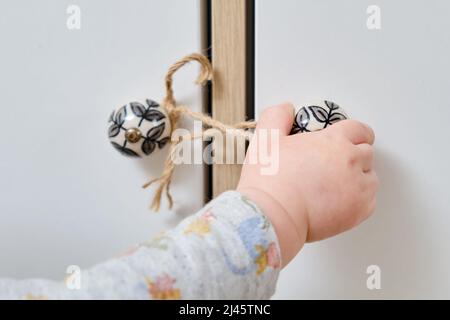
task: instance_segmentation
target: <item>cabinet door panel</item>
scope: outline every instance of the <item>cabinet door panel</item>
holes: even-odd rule
[[[81,29],[68,30],[66,20],[75,12],[67,9],[73,2],[54,0],[31,1],[19,0],[8,0],[0,2],[0,37],[3,41],[0,56],[1,119],[0,142],[0,277],[47,277],[58,279],[65,277],[66,266],[74,264],[84,268],[118,254],[133,244],[147,240],[160,231],[174,225],[184,213],[189,213],[201,206],[204,198],[203,169],[200,165],[177,168],[172,189],[176,202],[174,213],[169,211],[164,201],[162,213],[156,214],[149,210],[153,190],[143,190],[140,186],[161,173],[167,149],[144,160],[134,160],[123,157],[109,145],[107,134],[107,120],[112,110],[130,101],[144,101],[147,97],[160,101],[164,94],[164,75],[169,66],[184,55],[201,50],[201,0],[136,0],[131,2],[99,0],[77,2],[81,15]],[[201,111],[201,92],[194,84],[198,68],[193,64],[176,75],[175,92],[180,102],[188,104],[197,111]]]
[[[380,0],[376,2],[381,14],[381,29],[369,30],[366,22],[373,12],[367,9],[373,2],[356,0],[330,1],[285,0],[281,1],[261,0],[256,2],[256,90],[257,114],[266,106],[288,100],[298,102],[314,98],[327,98],[344,107],[352,118],[369,123],[375,130],[377,137],[375,146],[376,168],[381,181],[376,214],[358,228],[323,242],[307,245],[281,275],[276,298],[450,298],[450,254],[450,236],[448,232],[450,205],[448,194],[450,187],[450,174],[448,168],[450,160],[448,121],[450,117],[450,98],[448,94],[450,67],[450,21],[448,17],[450,6],[449,1],[394,1]],[[381,268],[381,290],[369,290],[366,285],[367,269],[372,264]]]

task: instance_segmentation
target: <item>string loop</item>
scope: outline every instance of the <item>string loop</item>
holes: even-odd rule
[[[168,114],[171,125],[171,139],[169,153],[165,161],[165,165],[162,175],[158,178],[152,180],[143,185],[144,189],[157,182],[160,184],[155,192],[151,207],[154,211],[159,211],[163,193],[165,192],[170,209],[173,205],[173,198],[170,191],[170,187],[173,174],[175,168],[174,157],[177,150],[177,146],[185,140],[191,140],[213,136],[210,130],[203,130],[201,134],[196,136],[190,134],[185,136],[174,138],[172,133],[178,128],[178,124],[180,119],[183,115],[202,122],[204,127],[217,129],[224,133],[231,133],[243,137],[249,141],[251,134],[248,130],[256,128],[256,122],[252,121],[241,122],[234,125],[227,125],[209,116],[202,113],[195,112],[185,106],[176,104],[173,87],[173,76],[177,71],[190,62],[196,62],[200,64],[201,69],[196,82],[199,85],[204,85],[209,81],[213,80],[213,69],[208,58],[201,54],[197,53],[193,53],[183,58],[175,63],[169,68],[165,78],[165,83],[166,95],[162,103]]]

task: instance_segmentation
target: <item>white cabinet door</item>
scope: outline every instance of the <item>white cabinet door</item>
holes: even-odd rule
[[[397,0],[359,1],[257,0],[256,5],[256,100],[259,114],[263,107],[288,100],[293,102],[313,98],[327,98],[343,106],[352,118],[368,122],[376,131],[376,168],[381,181],[378,206],[374,216],[355,230],[322,242],[307,245],[281,275],[276,298],[450,298],[450,235],[448,231],[450,223],[450,156],[449,141],[450,97],[449,92],[450,58],[450,2],[445,0],[419,1]],[[368,290],[366,268],[375,264],[381,268],[381,290]],[[375,3],[381,12],[381,29],[369,30],[366,22],[373,12],[366,8]]]
[[[201,0],[70,1],[50,0],[6,0],[0,2],[0,37],[2,44],[0,55],[1,120],[0,131],[0,277],[45,277],[63,279],[67,266],[74,264],[84,268],[121,253],[133,244],[147,240],[160,231],[174,225],[182,216],[202,206],[204,194],[203,183],[203,169],[200,165],[177,168],[172,189],[176,202],[173,213],[168,211],[165,201],[162,212],[156,214],[149,210],[153,190],[142,190],[141,185],[161,173],[167,149],[145,160],[135,160],[123,157],[109,145],[107,134],[107,120],[112,110],[128,102],[150,98],[160,101],[164,94],[164,75],[169,66],[184,55],[201,50]],[[197,111],[201,110],[201,92],[194,84],[198,68],[193,64],[178,73],[175,80],[175,91],[180,103],[188,104]],[[81,29],[67,29],[67,20],[76,11],[66,11],[72,3],[76,3],[81,14]]]

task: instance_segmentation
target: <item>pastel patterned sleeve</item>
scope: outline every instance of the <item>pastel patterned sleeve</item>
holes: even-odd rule
[[[65,283],[45,280],[18,280],[0,279],[0,298],[7,299],[268,299],[273,295],[281,265],[279,247],[274,230],[270,222],[255,204],[237,192],[229,191],[216,198],[197,213],[185,219],[175,228],[146,243],[137,246],[125,255],[81,272],[79,289],[69,289]]]

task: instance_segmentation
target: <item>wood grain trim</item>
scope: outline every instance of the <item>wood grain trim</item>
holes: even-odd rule
[[[212,113],[213,117],[227,124],[231,124],[246,120],[247,90],[247,49],[246,45],[247,23],[247,0],[211,0],[211,18],[212,30],[211,34],[212,56],[212,63],[215,71],[212,89]],[[235,164],[214,164],[212,170],[212,192],[213,198],[226,190],[235,189],[240,176],[241,165]]]

